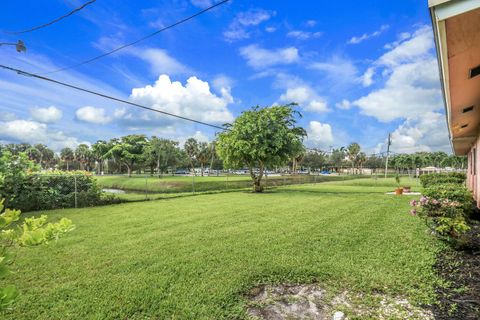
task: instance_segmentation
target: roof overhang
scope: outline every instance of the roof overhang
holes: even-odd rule
[[[480,65],[480,0],[429,0],[429,5],[436,46],[448,127],[450,137],[453,149],[456,154],[466,154],[478,136],[478,129],[480,125],[480,76],[470,78],[470,69]],[[472,106],[474,110],[466,111]]]

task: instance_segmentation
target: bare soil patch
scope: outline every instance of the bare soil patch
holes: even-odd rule
[[[377,293],[369,295],[352,293],[344,291],[337,295],[333,295],[315,284],[306,285],[280,285],[276,286],[266,285],[253,289],[250,294],[250,304],[247,311],[249,315],[255,318],[268,320],[295,319],[303,319],[322,320],[326,319],[345,320],[354,318],[377,319],[434,319],[431,311],[412,305],[407,299],[400,297],[391,297]]]

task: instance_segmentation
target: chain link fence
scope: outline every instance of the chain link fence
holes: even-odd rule
[[[174,175],[176,174],[162,175],[136,174],[129,177],[126,175],[105,175],[95,176],[103,191],[116,196],[123,200],[130,201],[150,200],[203,193],[208,193],[229,192],[243,190],[252,190],[253,184],[250,175],[229,173],[224,173],[216,175]],[[359,175],[337,174],[326,175],[316,174],[267,174],[263,178],[261,183],[265,190],[288,185],[318,183],[332,181],[343,181],[355,178],[368,177],[372,177],[369,175]]]

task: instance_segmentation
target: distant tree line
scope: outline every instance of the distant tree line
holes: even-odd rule
[[[223,162],[218,155],[215,141],[208,143],[189,138],[182,147],[175,141],[154,136],[150,137],[143,135],[129,135],[118,138],[114,138],[108,141],[100,140],[91,145],[81,144],[74,148],[63,148],[58,154],[43,144],[37,144],[33,145],[25,143],[0,145],[0,152],[8,151],[15,155],[21,153],[26,154],[28,158],[38,164],[43,169],[82,170],[108,174],[126,173],[127,174],[138,173],[163,174],[181,169],[187,169],[195,172],[199,171],[199,175],[211,174],[213,170],[223,170]],[[286,167],[265,169],[295,173],[302,171],[314,171],[325,170],[338,172],[347,168],[353,173],[357,173],[366,167],[374,171],[385,168],[385,154],[368,155],[362,151],[359,143],[352,143],[347,146],[326,151],[301,147]],[[406,171],[426,167],[450,167],[464,170],[467,166],[466,157],[462,156],[449,155],[444,152],[417,152],[412,154],[395,154],[390,156],[389,168],[399,171]]]

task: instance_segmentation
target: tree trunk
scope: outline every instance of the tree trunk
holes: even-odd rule
[[[258,175],[255,174],[252,167],[251,169],[250,167],[250,174],[253,181],[253,191],[258,193],[263,192],[263,187],[261,184],[261,180],[263,176],[263,172],[264,168],[262,163],[259,168],[259,172]]]
[[[132,173],[132,170],[130,166],[128,165],[126,165],[127,169],[128,177],[131,177]]]
[[[156,166],[157,174],[159,178],[161,177],[160,170],[160,157],[157,157],[157,162]]]
[[[201,163],[201,175],[203,178],[204,174],[204,165],[202,161]]]
[[[69,161],[66,161],[66,170],[69,171]]]

